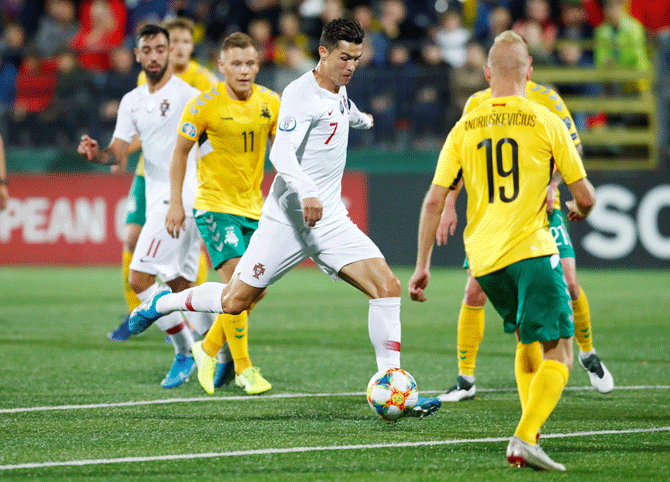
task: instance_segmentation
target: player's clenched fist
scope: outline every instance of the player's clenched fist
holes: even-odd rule
[[[309,227],[314,227],[316,223],[322,218],[323,212],[323,206],[319,198],[315,197],[311,197],[303,199],[302,204],[303,212],[303,216],[305,224]]]

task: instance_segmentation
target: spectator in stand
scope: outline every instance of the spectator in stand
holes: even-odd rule
[[[550,6],[547,0],[528,0],[526,4],[526,9],[525,16],[514,23],[513,29],[528,41],[525,37],[525,33],[532,29],[532,37],[537,39],[534,49],[548,56],[551,52],[558,33],[558,28],[551,16],[551,11]],[[534,53],[530,52],[534,62],[536,61]]]
[[[133,53],[130,49],[123,47],[118,47],[112,51],[110,56],[111,62],[111,68],[105,77],[105,81],[100,92],[100,101],[98,117],[98,123],[101,129],[101,135],[98,137],[103,145],[110,142],[115,127],[118,110],[121,98],[128,92],[136,87],[139,70],[136,66]]]
[[[32,39],[37,29],[38,22],[43,10],[43,0],[6,0],[1,2],[0,13],[3,15],[0,19],[0,24],[5,23],[17,23],[21,25],[27,39]]]
[[[353,19],[359,23],[365,32],[364,43],[364,49],[369,47],[369,52],[373,56],[369,59],[371,64],[379,65],[383,65],[388,53],[389,39],[381,30],[379,21],[374,17],[373,12],[370,6],[365,4],[355,6],[352,12]]]
[[[593,38],[593,28],[588,22],[586,12],[580,0],[565,0],[560,5],[560,14],[561,24],[558,31],[558,38],[565,40],[569,40],[578,41]]]
[[[441,56],[446,63],[455,68],[461,67],[465,63],[466,57],[466,50],[465,45],[469,41],[471,34],[469,30],[463,27],[461,14],[455,9],[448,9],[441,17],[439,26],[434,32],[433,38],[441,50]]]
[[[123,0],[86,0],[81,4],[80,13],[80,29],[71,42],[71,47],[79,54],[79,62],[82,67],[95,73],[98,81],[103,82],[104,78],[103,73],[109,69],[110,64],[109,53],[116,47],[121,45],[124,39],[127,12]]]
[[[595,29],[594,36],[595,43],[594,54],[596,67],[603,69],[614,69],[618,68],[642,71],[648,70],[650,65],[646,49],[646,43],[645,30],[641,23],[626,12],[626,0],[606,0],[603,12],[605,20]],[[645,79],[623,85],[623,90],[627,92],[649,88],[649,84]]]
[[[13,22],[5,24],[2,37],[0,41],[0,49],[4,62],[13,64],[18,69],[22,62],[25,45],[25,34],[24,29],[21,24]]]
[[[295,44],[290,43],[285,46],[283,55],[286,59],[275,69],[274,84],[274,89],[277,93],[281,94],[286,86],[294,80],[301,76],[306,72],[314,68],[317,64],[306,55],[303,48]]]
[[[260,71],[272,64],[273,64],[275,56],[275,45],[273,37],[272,25],[268,19],[260,18],[256,18],[249,23],[248,30],[248,34],[258,47]]]
[[[54,56],[58,51],[70,45],[71,41],[79,29],[76,19],[76,9],[73,0],[48,0],[46,3],[46,14],[40,18],[39,26],[33,42],[35,46],[42,54],[46,58]]]
[[[553,43],[548,46],[545,42],[542,29],[540,23],[534,20],[524,20],[513,28],[514,31],[523,37],[527,44],[529,53],[533,59],[533,65],[540,66],[552,64],[552,59]]]
[[[497,7],[505,7],[510,14],[511,18],[519,18],[523,16],[526,0],[478,0],[476,3],[476,9],[473,30],[475,39],[483,43],[487,43],[487,39],[495,38],[490,31],[491,26],[490,21],[490,15]]]
[[[503,6],[500,6],[495,8],[489,13],[488,18],[489,29],[488,30],[488,36],[484,39],[483,44],[485,51],[487,52],[493,44],[495,38],[504,31],[509,30],[512,23],[512,16],[509,9]]]
[[[342,0],[308,0],[300,2],[299,12],[302,19],[303,29],[310,39],[311,50],[316,53],[318,49],[319,41],[322,29],[328,22],[336,18],[341,18],[345,16],[345,7]]]
[[[16,94],[16,79],[22,60],[25,41],[24,31],[21,25],[17,23],[8,23],[5,26],[0,44],[0,134],[9,140],[7,133],[8,116],[11,112],[14,105]]]
[[[25,56],[16,78],[16,97],[12,113],[9,117],[8,131],[9,135],[8,139],[15,143],[25,146],[43,145],[52,143],[54,139],[48,136],[52,133],[53,121],[49,109],[52,105],[56,83],[55,62],[45,62],[42,56],[38,50],[32,48],[26,50]]]
[[[363,49],[356,72],[347,85],[347,94],[354,101],[361,112],[373,112],[372,105],[378,94],[378,77],[383,67],[373,62],[375,54],[371,45],[367,41],[367,31],[363,41]],[[360,147],[373,145],[373,138],[374,132],[381,131],[392,132],[395,113],[381,109],[374,116],[376,128],[367,130],[357,129],[349,129],[349,147]],[[389,98],[387,104],[392,105]]]
[[[448,122],[447,129],[451,128],[461,116],[468,98],[474,93],[489,87],[484,74],[484,67],[487,61],[487,55],[486,51],[481,44],[475,41],[470,41],[466,46],[466,61],[463,66],[454,70],[450,78],[450,99],[452,100],[448,114]]]
[[[166,17],[171,3],[176,3],[169,0],[131,0],[125,2],[127,6],[127,19],[124,26],[124,33],[126,37],[132,38],[134,43],[134,36],[141,26],[148,23],[159,24]]]
[[[421,48],[419,69],[417,79],[417,89],[413,104],[413,129],[416,148],[440,148],[446,127],[446,108],[449,104],[449,79],[452,75],[450,66],[443,59],[443,52],[438,44],[426,43]]]
[[[558,65],[567,68],[581,68],[593,66],[592,65],[578,42],[570,40],[561,42],[558,47],[556,53]],[[602,93],[602,89],[597,84],[576,83],[558,84],[556,87],[561,96],[569,95],[587,96],[593,98],[599,97]],[[595,113],[591,113],[572,111],[572,116],[578,131],[587,129],[593,122],[588,120],[594,118]]]
[[[2,52],[0,52],[0,136],[7,138],[7,117],[11,110],[15,100],[16,92],[16,79],[18,68],[13,63],[5,62],[2,56]]]
[[[95,112],[98,101],[98,91],[92,73],[81,68],[73,51],[66,49],[59,51],[56,59],[57,63],[55,95],[52,107],[55,120],[55,138],[58,145],[64,149],[78,144],[82,134],[90,131],[96,120]]]
[[[279,66],[288,66],[289,63],[288,54],[289,49],[299,48],[302,52],[302,58],[299,62],[308,61],[311,55],[308,36],[300,31],[300,19],[296,12],[288,11],[281,14],[279,21],[279,34],[275,39],[275,63]],[[284,89],[276,91],[280,93]],[[296,58],[291,60],[295,62]]]
[[[378,70],[374,80],[375,94],[371,102],[372,113],[375,119],[376,126],[374,130],[375,143],[380,146],[390,147],[392,143],[399,147],[403,147],[408,140],[412,115],[412,103],[416,90],[416,65],[412,62],[411,51],[402,43],[395,43],[390,49],[387,64]],[[377,122],[379,113],[379,118],[384,117],[388,119],[393,119],[393,125],[382,128]]]

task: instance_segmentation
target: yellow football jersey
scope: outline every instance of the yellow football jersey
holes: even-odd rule
[[[532,101],[544,106],[561,118],[566,125],[576,146],[581,143],[574,121],[567,107],[558,93],[551,89],[536,83],[532,81],[528,81],[526,85],[526,98]],[[491,98],[491,88],[472,94],[466,103],[463,115],[467,114],[479,106],[482,102]],[[554,205],[555,209],[561,209],[560,196],[557,189]]]
[[[213,73],[193,60],[191,60],[187,68],[180,74],[177,76],[179,77],[190,85],[203,92],[207,91],[217,85],[218,79]],[[140,155],[135,171],[136,175],[144,176],[144,165],[143,156]],[[142,70],[138,76],[137,83],[138,86],[142,85],[146,83],[146,74]]]
[[[464,235],[464,243],[470,269],[475,277],[493,272],[524,259],[558,253],[556,245],[549,231],[545,206],[546,190],[555,163],[568,185],[586,176],[580,157],[565,125],[558,117],[540,105],[522,97],[510,96],[489,99],[463,117],[450,132],[440,154],[433,183],[446,187],[451,186],[461,169],[465,188],[468,194],[467,223]]]
[[[206,91],[217,85],[219,81],[215,74],[210,71],[193,60],[191,60],[187,68],[177,76],[179,77],[190,85],[196,88],[202,92]],[[146,75],[144,71],[141,71],[138,77],[137,85],[139,86],[146,83]]]
[[[243,216],[253,219],[260,219],[263,201],[261,187],[268,136],[275,134],[280,103],[278,94],[254,83],[249,99],[243,101],[233,100],[227,93],[225,83],[221,82],[215,88],[192,99],[185,108],[180,121],[179,134],[199,143],[201,156],[197,166],[198,187],[194,208],[199,209]]]

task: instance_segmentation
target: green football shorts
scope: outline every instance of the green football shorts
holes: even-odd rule
[[[496,310],[502,316],[505,333],[514,333],[518,327],[521,342],[525,344],[537,341],[549,341],[574,335],[574,325],[571,301],[563,275],[558,254],[522,260],[492,273],[476,278]]]
[[[143,226],[146,221],[146,209],[145,186],[145,177],[135,173],[128,195],[126,206],[126,224],[137,224]]]
[[[552,213],[548,214],[548,218],[550,226],[550,231],[555,241],[559,251],[560,258],[574,258],[575,254],[563,215],[560,209],[554,209]]]
[[[203,240],[207,248],[213,267],[218,270],[224,262],[232,258],[241,257],[246,250],[251,237],[258,227],[258,220],[251,219],[243,216],[194,209],[195,219]]]

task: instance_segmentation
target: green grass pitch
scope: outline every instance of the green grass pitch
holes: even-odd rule
[[[173,350],[157,327],[122,344],[108,341],[105,334],[116,326],[125,309],[118,268],[0,268],[0,479],[4,481],[173,481],[226,480],[269,481],[462,481],[496,480],[662,481],[670,474],[670,276],[666,271],[580,270],[580,281],[590,301],[595,347],[612,373],[617,389],[605,396],[589,388],[588,377],[576,363],[560,403],[544,427],[542,443],[548,454],[568,468],[566,473],[541,473],[509,467],[503,452],[521,414],[513,374],[514,338],[503,334],[500,317],[487,305],[486,328],[477,363],[478,400],[446,405],[432,417],[386,424],[372,413],[362,393],[376,366],[367,331],[367,303],[364,296],[343,282],[335,283],[316,269],[296,269],[272,287],[250,317],[250,350],[252,359],[274,386],[265,396],[248,397],[237,387],[225,387],[208,397],[193,374],[189,383],[168,391],[158,385],[173,360]],[[402,366],[414,375],[422,393],[436,394],[450,387],[456,375],[456,323],[465,280],[464,270],[434,270],[426,304],[411,303],[405,291],[411,271],[401,267],[396,271],[405,288],[402,309]]]

